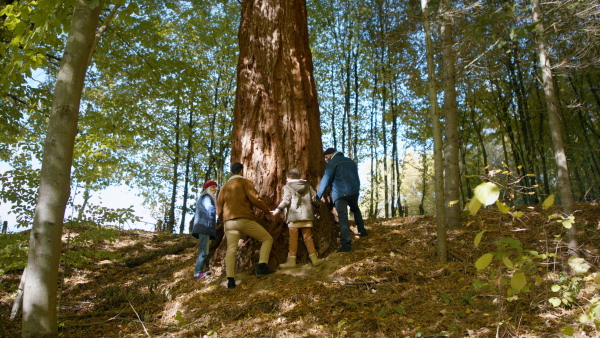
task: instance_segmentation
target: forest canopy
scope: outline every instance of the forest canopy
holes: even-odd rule
[[[117,211],[88,204],[89,197],[109,186],[125,185],[138,190],[147,208],[153,211],[154,220],[171,224],[172,231],[184,231],[193,212],[194,199],[206,178],[223,182],[228,175],[238,50],[237,32],[240,20],[240,3],[233,1],[178,1],[108,2],[100,15],[100,26],[104,28],[91,57],[81,102],[72,170],[71,190],[77,217],[102,222],[108,220],[137,221],[127,202]],[[359,0],[351,2],[335,1],[308,1],[308,20],[323,134],[323,146],[333,146],[361,164],[365,179],[361,201],[367,217],[386,217],[434,212],[433,146],[423,20],[418,1]],[[455,56],[454,70],[460,163],[460,208],[468,202],[476,185],[489,179],[505,187],[503,200],[511,205],[536,204],[557,191],[557,179],[534,33],[535,28],[529,3],[521,1],[434,1],[430,2],[434,65],[440,109],[448,104],[443,86],[448,66],[442,55],[448,45]],[[25,227],[32,223],[43,145],[57,72],[63,55],[73,2],[1,1],[1,45],[0,158],[2,162],[0,202],[10,204],[20,226]],[[597,1],[542,2],[544,35],[550,57],[574,196],[577,201],[596,200],[600,194],[599,171],[600,114]],[[451,40],[441,34],[449,27]],[[444,109],[440,123],[446,123]]]

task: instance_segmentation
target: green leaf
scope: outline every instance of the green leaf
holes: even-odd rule
[[[100,2],[99,0],[88,0],[88,8],[92,10],[99,6]]]
[[[558,285],[552,285],[551,289],[553,292],[557,292],[560,291],[561,287]]]
[[[546,198],[542,204],[543,209],[547,209],[553,205],[555,200],[555,196],[553,193]]]
[[[486,268],[491,262],[493,258],[493,254],[491,253],[487,253],[482,256],[476,261],[475,265],[478,270],[482,270]]]
[[[183,325],[186,321],[186,319],[182,317],[182,312],[178,310],[176,313],[175,319],[178,321],[179,325]]]
[[[483,205],[487,206],[492,204],[496,202],[499,196],[500,192],[498,186],[493,183],[489,182],[485,182],[480,184],[475,188],[474,195],[476,199],[480,201]]]
[[[535,278],[535,284],[536,286],[540,286],[543,282],[543,279],[538,275],[536,275]]]
[[[469,204],[468,206],[470,215],[475,215],[478,211],[481,208],[482,204],[478,199],[474,198],[469,202]]]
[[[482,230],[484,231],[479,232],[476,236],[474,240],[474,247],[477,248],[481,240],[483,235],[487,230]]]
[[[574,335],[574,331],[573,327],[569,326],[563,326],[565,327],[561,327],[561,331],[564,335],[568,336],[572,336]]]
[[[400,305],[395,308],[395,309],[397,313],[401,315],[404,314],[404,310],[405,312],[404,306]]]
[[[500,211],[501,213],[506,214],[510,209],[511,208],[502,202],[498,200],[494,203],[496,203],[496,205]]]
[[[508,257],[504,256],[503,258],[502,256],[502,259],[506,267],[510,269],[514,269],[514,266],[512,262]]]
[[[580,274],[586,273],[590,268],[591,266],[583,259],[575,256],[571,256],[568,261],[568,264],[575,273]]]
[[[521,211],[517,211],[513,213],[512,216],[516,218],[519,218],[523,216],[525,214]]]
[[[526,284],[526,277],[524,273],[520,272],[515,272],[512,277],[511,280],[511,287],[516,290],[521,291]]]

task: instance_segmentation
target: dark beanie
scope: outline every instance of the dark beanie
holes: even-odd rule
[[[329,148],[327,149],[326,149],[323,155],[325,156],[326,155],[332,154],[336,152],[336,149],[334,148]]]
[[[242,169],[243,171],[243,165],[241,163],[237,162],[235,163],[233,163],[230,168],[231,173],[235,175],[239,173]]]

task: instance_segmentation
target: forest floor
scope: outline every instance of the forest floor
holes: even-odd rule
[[[104,243],[92,249],[109,250],[119,254],[121,259],[108,259],[64,271],[59,310],[59,337],[489,337],[561,337],[572,328],[574,337],[598,337],[593,322],[582,323],[578,320],[583,311],[600,312],[593,298],[600,298],[595,278],[598,268],[600,233],[600,206],[596,204],[579,204],[575,216],[582,256],[591,266],[591,270],[574,279],[567,263],[566,232],[562,225],[547,216],[560,213],[557,206],[545,211],[540,207],[520,208],[525,214],[520,218],[514,218],[493,208],[465,218],[461,227],[447,230],[448,263],[439,263],[437,258],[435,217],[423,216],[368,221],[369,236],[355,239],[350,253],[329,253],[325,264],[316,268],[304,262],[294,269],[281,270],[259,279],[249,271],[237,273],[238,286],[233,290],[226,289],[226,278],[219,267],[206,279],[194,280],[192,274],[197,253],[196,240],[188,235],[159,234],[141,231],[119,231],[118,241]],[[0,282],[0,337],[20,337],[20,320],[8,320],[21,270],[2,275]],[[507,294],[513,271],[496,259],[485,269],[478,272],[474,263],[486,253],[503,251],[496,243],[502,239],[507,244],[505,256],[526,276],[528,286],[515,297]],[[553,297],[566,298],[565,304],[555,307],[548,300]],[[475,236],[486,229],[478,247],[474,245]],[[552,285],[564,285],[559,292],[552,292]],[[518,263],[518,255],[532,258]]]

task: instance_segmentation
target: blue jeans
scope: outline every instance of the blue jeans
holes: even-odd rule
[[[340,230],[341,234],[341,246],[345,248],[350,248],[351,244],[351,237],[350,230],[348,222],[348,205],[353,213],[358,230],[362,234],[367,234],[366,230],[364,226],[364,223],[361,212],[358,205],[359,194],[341,197],[335,201],[335,207],[338,214]]]
[[[209,235],[205,234],[199,234],[199,254],[196,263],[194,271],[194,274],[198,274],[202,272],[205,264],[205,262],[208,256],[209,248]]]

